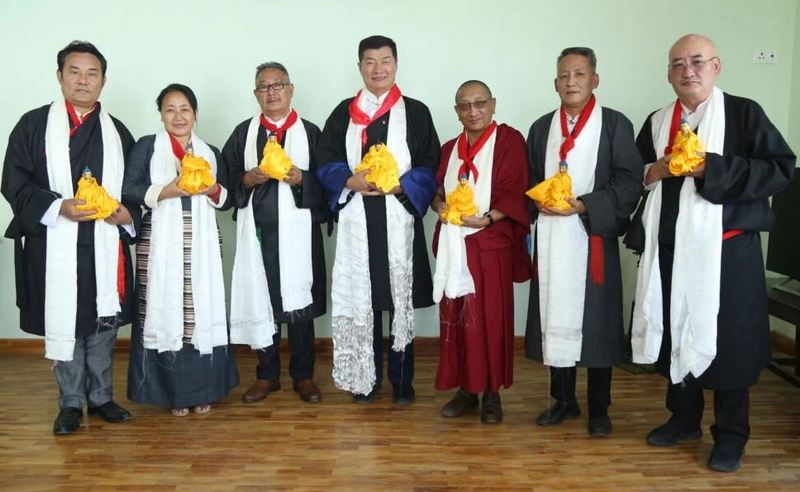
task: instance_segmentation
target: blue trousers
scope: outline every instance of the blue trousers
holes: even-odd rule
[[[394,336],[390,335],[389,339],[388,356],[388,379],[393,386],[411,385],[414,375],[414,350],[413,341],[406,346],[404,351],[399,352],[392,349],[394,342]],[[373,345],[376,376],[376,386],[380,386],[383,376],[383,336],[382,311],[374,311]],[[389,311],[389,325],[391,326],[393,318],[393,312]]]

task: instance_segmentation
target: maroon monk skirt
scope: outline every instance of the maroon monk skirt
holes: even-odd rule
[[[443,298],[439,305],[440,319],[440,357],[434,389],[445,390],[461,387],[470,392],[496,392],[502,387],[510,387],[513,380],[514,318],[512,252],[510,241],[478,241],[479,232],[466,238],[467,263],[475,285],[475,293],[455,299]]]

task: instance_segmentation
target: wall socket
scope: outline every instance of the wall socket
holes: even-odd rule
[[[755,64],[774,64],[778,62],[777,54],[775,50],[761,49],[755,49],[754,52],[752,62]]]

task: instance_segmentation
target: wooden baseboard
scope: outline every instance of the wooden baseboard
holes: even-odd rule
[[[35,355],[44,354],[44,340],[40,338],[32,339],[0,339],[0,354]],[[785,335],[775,332],[771,332],[771,345],[774,352],[795,356],[795,343],[793,339]],[[415,352],[424,355],[439,354],[439,337],[416,337],[415,342]],[[331,337],[320,337],[315,340],[315,349],[317,353],[331,354],[333,343]],[[125,353],[129,351],[130,345],[130,338],[118,338],[115,347],[115,353]],[[524,350],[525,343],[524,336],[516,336],[514,346],[516,352]],[[237,354],[247,354],[253,351],[245,346],[238,345],[234,347]],[[289,349],[287,340],[283,338],[280,351],[288,353]],[[388,339],[384,339],[384,346],[388,345]]]
[[[0,354],[39,355],[44,354],[44,341],[41,337],[33,339],[0,339]],[[422,355],[436,355],[439,351],[439,337],[416,337],[414,351]],[[331,354],[333,345],[331,337],[321,337],[315,339],[315,349],[317,353]],[[115,347],[115,353],[127,353],[130,348],[130,338],[118,338]],[[515,351],[524,350],[525,341],[523,336],[516,336],[515,341]],[[238,345],[234,347],[237,354],[247,354],[253,351],[245,346]],[[289,352],[288,341],[284,337],[281,344],[281,352]],[[384,338],[384,345],[388,347],[388,339]]]

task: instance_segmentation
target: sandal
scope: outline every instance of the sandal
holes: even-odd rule
[[[194,407],[193,409],[195,413],[199,414],[203,414],[208,413],[211,409],[211,404],[202,404],[204,405],[199,405]]]
[[[184,407],[185,408],[171,408],[170,411],[171,414],[176,417],[183,417],[188,415],[189,411],[189,409]]]

